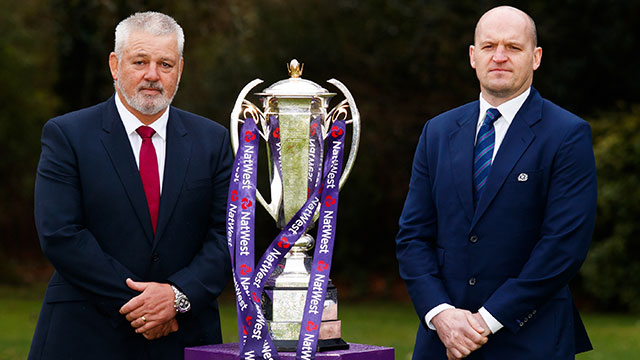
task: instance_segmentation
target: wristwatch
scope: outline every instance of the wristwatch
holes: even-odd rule
[[[171,287],[175,295],[174,307],[177,313],[184,313],[188,312],[191,308],[191,305],[186,295],[183,293],[173,285],[171,285]]]

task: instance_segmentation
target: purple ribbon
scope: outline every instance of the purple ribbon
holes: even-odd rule
[[[329,139],[327,155],[325,159],[324,168],[323,185],[321,189],[321,203],[317,234],[309,285],[307,293],[297,350],[296,359],[313,359],[315,356],[322,317],[326,292],[329,279],[336,228],[339,188],[339,183],[342,167],[342,156],[343,158],[345,124],[341,121],[334,124],[329,133]]]
[[[281,147],[280,136],[279,119],[278,115],[269,115],[269,127],[270,131],[268,144],[269,146],[269,150],[276,156],[271,157],[274,159],[274,165],[279,176],[282,180],[281,165]]]
[[[337,122],[332,129],[329,138],[329,147],[332,155],[326,158],[323,185],[317,192],[317,185],[320,180],[319,166],[310,167],[309,174],[314,176],[309,183],[315,185],[306,202],[271,243],[256,266],[253,261],[256,194],[257,157],[259,141],[258,129],[253,119],[246,119],[241,131],[242,136],[234,164],[227,206],[227,240],[232,262],[234,287],[237,301],[240,354],[241,359],[268,358],[279,359],[271,338],[260,306],[262,293],[267,280],[292,246],[304,233],[311,223],[316,210],[322,198],[320,225],[327,221],[332,224],[325,234],[323,226],[319,226],[318,238],[322,240],[315,252],[321,256],[314,256],[312,275],[314,269],[323,273],[328,281],[335,230],[335,220],[345,127],[344,122]],[[301,354],[310,340],[316,343],[326,290],[325,282],[320,301],[316,299],[318,295],[310,289],[311,296],[307,295],[306,309],[318,305],[319,318],[311,317],[307,320],[319,325],[303,338],[303,325],[298,346],[298,358],[313,359],[315,352],[315,344],[311,358]],[[320,142],[316,144],[322,152],[321,132],[319,128],[315,137]]]
[[[318,187],[319,173],[322,169],[321,164],[323,153],[322,126],[322,117],[319,115],[311,115],[310,128],[309,159],[308,174],[308,197],[310,196],[312,191]]]
[[[244,314],[244,316],[238,316],[238,328],[240,343],[248,336],[247,323],[247,316],[250,316],[252,304],[247,294],[254,267],[254,240],[255,218],[257,166],[257,157],[259,145],[259,135],[255,123],[252,119],[248,119],[243,127],[238,152],[242,156],[237,156],[234,162],[233,173],[229,189],[229,194],[227,208],[227,240],[232,262],[234,287],[235,288],[238,314]]]

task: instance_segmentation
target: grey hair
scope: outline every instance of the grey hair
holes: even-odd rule
[[[180,25],[171,17],[162,13],[148,11],[150,12],[138,12],[121,21],[117,26],[115,30],[115,44],[114,51],[118,59],[121,59],[121,56],[128,42],[130,36],[133,31],[142,31],[151,35],[160,36],[175,35],[177,39],[177,44],[179,56],[182,57],[184,46],[184,32]]]

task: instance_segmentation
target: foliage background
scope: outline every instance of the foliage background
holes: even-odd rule
[[[330,88],[324,81],[334,77],[346,84],[356,98],[364,123],[359,156],[342,196],[333,277],[341,290],[341,297],[382,297],[405,298],[404,286],[398,278],[394,252],[394,237],[409,178],[412,158],[423,123],[434,115],[477,98],[478,86],[467,56],[476,21],[484,11],[503,2],[483,0],[433,1],[405,0],[336,1],[240,0],[199,1],[121,0],[24,0],[0,4],[0,105],[0,283],[43,281],[52,270],[41,254],[33,223],[33,182],[39,154],[39,131],[48,118],[103,101],[114,93],[106,59],[113,46],[113,30],[119,21],[135,11],[156,10],[172,15],[186,30],[185,68],[175,105],[211,118],[226,126],[233,103],[242,86],[257,77],[264,79],[264,87],[286,77],[285,64],[294,57],[305,63],[304,77]],[[640,237],[640,161],[640,71],[636,63],[639,32],[635,20],[640,11],[639,1],[591,0],[535,0],[508,2],[530,13],[537,23],[539,44],[544,49],[542,65],[535,75],[534,86],[547,98],[588,120],[593,125],[599,180],[598,216],[591,253],[573,287],[582,308],[640,312],[640,245],[634,240]],[[276,229],[263,210],[258,225],[259,242],[265,246]]]

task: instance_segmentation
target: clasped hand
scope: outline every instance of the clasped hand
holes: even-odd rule
[[[472,352],[478,349],[487,342],[490,331],[481,316],[477,313],[473,314],[469,311],[460,309],[448,309],[441,312],[431,320],[437,331],[439,337],[447,349],[447,358],[451,360],[465,358]]]
[[[138,296],[134,297],[120,308],[120,313],[125,316],[137,333],[142,334],[147,340],[153,340],[167,335],[178,330],[178,321],[175,319],[176,313],[174,306],[175,295],[169,284],[158,283],[154,282],[137,282],[127,278],[126,283],[131,289],[141,292]]]

